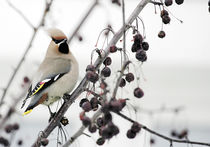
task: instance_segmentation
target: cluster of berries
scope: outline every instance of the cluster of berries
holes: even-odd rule
[[[187,137],[188,133],[188,130],[186,129],[184,129],[180,132],[175,131],[177,130],[172,130],[171,132],[171,136],[174,137],[179,138],[177,139],[182,139],[186,137]]]
[[[172,5],[173,4],[173,0],[165,0],[164,3],[167,7]],[[185,0],[175,0],[176,4],[181,5],[184,1]]]
[[[134,38],[134,42],[131,49],[132,52],[136,52],[136,56],[135,56],[138,61],[145,62],[147,59],[146,51],[149,49],[149,45],[148,42],[144,41],[142,35],[138,33],[139,34],[137,34],[132,38]]]

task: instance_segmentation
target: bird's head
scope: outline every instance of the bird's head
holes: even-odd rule
[[[49,36],[50,36],[52,40],[48,48],[47,55],[48,57],[48,55],[53,56],[65,56],[69,54],[70,54],[69,46],[68,46],[67,42],[67,38],[65,34],[60,30],[55,28],[51,28],[53,29],[48,29],[47,31]]]

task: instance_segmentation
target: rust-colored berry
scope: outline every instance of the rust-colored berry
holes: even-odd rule
[[[131,139],[135,138],[136,134],[137,133],[133,132],[130,128],[127,132],[127,134],[126,134],[129,139]]]
[[[165,0],[164,4],[167,6],[171,6],[173,4],[173,0]]]
[[[103,145],[105,143],[105,139],[102,137],[98,139],[97,139],[96,143],[98,144],[96,145]]]
[[[109,57],[108,57],[104,60],[103,64],[106,66],[111,65],[112,61],[113,60]]]
[[[124,87],[126,84],[126,82],[124,78],[121,78],[119,86],[122,87]]]
[[[175,2],[179,5],[180,5],[185,1],[183,0],[175,0]]]
[[[108,67],[106,66],[102,69],[101,74],[105,77],[109,77],[111,74],[111,69]]]
[[[164,38],[166,34],[165,33],[164,31],[160,31],[158,34],[159,39],[160,38]]]
[[[144,93],[142,89],[138,87],[134,89],[134,96],[138,98],[142,98],[144,95]]]

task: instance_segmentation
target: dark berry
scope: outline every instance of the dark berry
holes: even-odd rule
[[[138,87],[134,89],[134,96],[138,98],[140,98],[144,96],[144,93],[142,89]]]
[[[108,102],[105,102],[102,106],[101,110],[104,114],[105,113],[109,112],[110,108],[110,106]]]
[[[133,73],[127,73],[125,77],[126,81],[128,82],[132,82],[134,80],[134,76]]]
[[[165,24],[166,24],[170,23],[170,19],[171,20],[169,16],[168,15],[164,15],[162,18],[162,22]]]
[[[23,142],[22,140],[18,140],[17,144],[20,146],[24,143]]]
[[[106,66],[111,65],[112,61],[113,60],[109,57],[108,57],[104,60],[103,64]]]
[[[136,53],[136,59],[142,62],[145,62],[147,60],[147,56],[145,51],[143,50],[138,50]]]
[[[134,39],[134,43],[141,44],[143,40],[143,38],[141,34],[137,34],[133,37]]]
[[[160,31],[158,34],[159,39],[160,38],[164,38],[166,34],[165,33],[164,31]]]
[[[89,101],[84,102],[82,105],[82,109],[86,112],[90,112],[88,111],[92,110],[92,107]]]
[[[185,1],[183,0],[175,0],[175,2],[179,5],[180,5]]]
[[[82,118],[82,124],[87,127],[88,126],[91,124],[91,121],[89,117],[85,116]]]
[[[98,81],[99,77],[98,74],[92,71],[87,71],[86,76],[87,80],[93,83],[96,83],[94,82]]]
[[[6,133],[11,133],[13,129],[13,126],[9,124],[4,127],[6,128],[4,128]]]
[[[5,146],[9,146],[9,141],[3,137],[0,137],[0,144],[4,145]]]
[[[81,100],[79,104],[80,107],[82,107],[82,104],[85,102],[90,101],[86,98],[85,98],[81,99]]]
[[[173,4],[173,0],[165,0],[165,2],[164,2],[166,6],[171,6]]]
[[[92,65],[88,65],[86,68],[86,72],[89,71],[93,71],[94,73],[95,69],[95,66],[91,64]]]
[[[130,128],[127,132],[127,136],[130,140],[131,139],[135,138],[136,134],[137,133],[133,132]]]
[[[180,134],[178,136],[179,139],[182,139],[188,135],[188,131],[189,130],[185,129],[183,130],[182,130]]]
[[[28,83],[30,81],[28,77],[26,75],[24,78],[24,83]]]
[[[208,5],[210,8],[210,0],[208,1]]]
[[[124,78],[121,78],[119,86],[122,87],[124,87],[126,84],[126,82]]]
[[[110,49],[110,53],[113,53],[117,51],[117,47],[115,46],[111,46]]]
[[[80,42],[83,41],[83,37],[79,35],[78,38],[78,39]]]
[[[147,51],[149,49],[149,45],[148,42],[142,42],[142,46],[143,50]]]
[[[96,145],[103,145],[105,143],[105,139],[101,137],[102,138],[97,139],[96,143],[98,144]]]
[[[104,119],[107,123],[108,122],[112,121],[112,116],[110,112],[106,112],[108,113],[104,113]]]
[[[18,130],[19,129],[19,125],[20,124],[17,123],[13,124],[13,128],[14,130]]]
[[[174,137],[178,136],[177,132],[174,130],[171,131],[171,136]]]
[[[48,145],[49,141],[47,138],[41,138],[41,142],[40,140],[41,144],[41,145],[46,146]]]
[[[98,106],[99,102],[97,98],[95,97],[93,97],[90,101],[91,106],[94,111],[98,109]]]
[[[162,9],[160,14],[161,18],[166,15],[169,15],[168,10],[167,12],[164,8],[163,11]]]
[[[88,128],[89,132],[94,133],[96,132],[97,128],[95,124],[92,124],[91,126],[90,124]]]
[[[104,119],[101,117],[99,117],[96,121],[97,126],[100,127],[104,126]]]
[[[122,105],[120,101],[113,99],[115,100],[111,100],[110,103],[110,109],[113,111],[117,112],[122,110]]]
[[[155,144],[155,139],[153,138],[150,139],[150,144]]]
[[[141,47],[140,43],[133,43],[131,50],[132,52],[136,52],[136,51],[141,49]]]
[[[114,134],[113,133],[112,129],[109,127],[103,127],[101,130],[101,136],[106,139],[108,139],[112,138]]]
[[[108,127],[112,133],[112,135],[117,135],[119,132],[119,128],[111,122],[109,122],[108,125]]]
[[[108,67],[106,66],[102,69],[101,74],[105,77],[109,77],[111,74],[111,69]]]
[[[141,129],[141,125],[138,123],[136,122],[135,121],[131,127],[131,130],[136,133],[138,133]]]
[[[126,105],[126,99],[118,99],[118,100],[121,104],[122,110]]]

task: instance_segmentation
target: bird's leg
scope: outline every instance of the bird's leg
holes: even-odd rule
[[[53,113],[50,108],[50,106],[48,106],[48,109],[50,114],[49,123],[51,121],[54,116],[55,116],[56,112]]]

